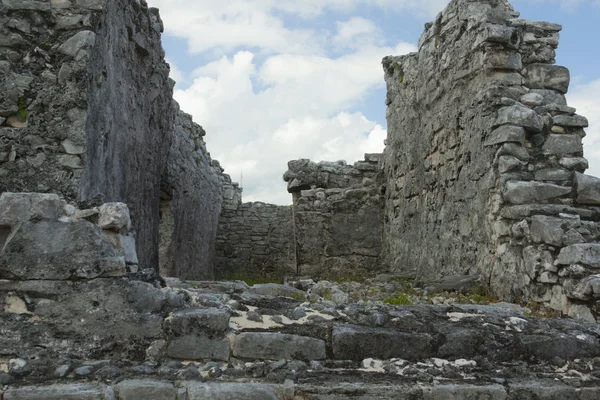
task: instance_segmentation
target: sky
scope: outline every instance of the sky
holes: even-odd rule
[[[387,55],[401,55],[414,51],[425,22],[432,21],[449,0],[148,0],[149,5],[159,8],[164,23],[163,46],[176,84],[174,96],[183,110],[207,131],[205,139],[212,158],[219,160],[227,173],[243,186],[243,201],[261,201],[278,204],[291,204],[291,198],[282,179],[289,160],[307,158],[317,161],[345,160],[350,164],[363,158],[364,153],[381,152],[386,134],[385,88],[381,59]],[[561,40],[557,53],[557,64],[567,66],[571,72],[571,86],[567,97],[570,104],[591,121],[584,143],[585,156],[590,162],[589,174],[600,176],[600,25],[600,0],[513,0],[512,4],[523,18],[563,24]]]

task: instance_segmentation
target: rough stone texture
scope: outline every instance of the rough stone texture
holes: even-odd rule
[[[203,383],[193,383],[188,388],[188,399],[193,400],[209,399],[218,400],[277,400],[275,393],[273,388],[267,385],[261,384],[239,383],[227,383],[223,384]]]
[[[177,391],[171,382],[163,382],[151,380],[132,379],[122,381],[115,386],[115,394],[118,396],[119,400],[133,400],[142,399],[165,400],[171,400],[175,399]]]
[[[293,210],[291,206],[279,206],[260,202],[252,203],[241,203],[241,190],[236,186],[224,187],[224,203],[220,218],[216,244],[217,260],[216,276],[221,279],[262,279],[281,280],[284,276],[296,274],[296,261],[294,243]]]
[[[168,209],[161,206],[161,227],[160,231],[161,251],[159,252],[161,273],[167,276],[174,276],[186,279],[214,279],[217,265],[216,256],[216,236],[222,201],[223,172],[220,166],[211,159],[203,139],[205,132],[200,126],[194,123],[188,114],[178,112],[175,123],[174,134],[170,140],[169,151],[161,185],[161,199],[168,204]],[[170,225],[168,219],[173,219]]]
[[[243,333],[236,337],[233,349],[233,356],[245,359],[268,359],[272,360],[287,359],[312,360],[321,360],[326,358],[326,349],[325,342],[322,340],[293,335],[273,333]]]
[[[160,38],[163,27],[157,10],[149,7],[145,1],[90,0],[39,2],[4,0],[0,15],[0,157],[0,193],[8,191],[54,192],[71,201],[78,201],[87,207],[107,202],[125,202],[130,208],[140,267],[158,269],[159,226],[160,214],[159,206],[161,190],[172,202],[173,226],[161,235],[173,243],[164,265],[169,265],[168,274],[197,279],[213,279],[215,264],[215,235],[221,200],[221,170],[214,167],[202,140],[203,130],[192,122],[190,117],[180,112],[172,97],[173,82],[168,78],[169,67],[165,60]],[[194,241],[196,246],[186,246],[187,241]]]
[[[4,400],[104,400],[104,391],[98,386],[82,384],[73,384],[69,385],[56,385],[44,387],[26,387],[15,389],[10,389],[4,393]]]
[[[598,241],[597,209],[585,206],[600,204],[599,180],[582,174],[587,167],[581,141],[589,121],[567,105],[565,97],[570,79],[567,68],[554,65],[560,25],[517,19],[518,15],[506,1],[491,2],[455,0],[426,29],[419,42],[419,52],[400,57],[385,57],[383,63],[388,91],[388,143],[384,152],[385,198],[383,257],[392,270],[407,276],[428,280],[459,274],[480,275],[501,298],[513,301],[536,301],[574,317],[592,320],[598,313],[597,304],[590,302],[590,285],[581,279],[594,274],[598,264],[595,245]]]
[[[381,251],[382,207],[378,188],[376,184],[380,158],[380,154],[365,154],[365,160],[356,162],[352,167],[343,162],[331,163],[323,162],[316,164],[307,160],[297,160],[288,162],[289,169],[283,177],[288,183],[288,189],[294,196],[294,226],[298,271],[301,275],[337,277],[360,276],[371,274],[381,267],[379,257]]]

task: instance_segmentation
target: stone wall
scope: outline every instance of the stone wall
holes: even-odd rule
[[[214,270],[216,263],[216,235],[223,194],[222,184],[223,175],[220,166],[214,165],[203,139],[206,133],[201,127],[193,122],[190,115],[179,112],[176,121],[174,134],[168,147],[169,151],[161,185],[162,190],[161,225],[161,262],[160,270],[163,275],[187,279],[214,279]]]
[[[281,280],[286,276],[294,275],[296,271],[292,207],[288,206],[279,206],[260,202],[248,203],[242,203],[242,191],[236,183],[231,183],[229,176],[225,175],[227,179],[223,184],[223,207],[220,216],[216,243],[217,255],[217,266],[214,272],[219,279],[239,279],[277,281]]]
[[[553,66],[560,25],[517,19],[518,15],[506,1],[476,1],[454,0],[426,29],[419,42],[419,52],[400,57],[386,57],[383,62],[388,90],[388,144],[385,151],[386,196],[384,238],[385,260],[394,271],[427,280],[454,274],[481,275],[502,298],[521,301],[535,300],[572,315],[594,319],[582,302],[593,300],[599,295],[596,271],[598,209],[586,205],[598,204],[598,180],[581,174],[587,167],[581,142],[588,121],[566,105],[565,96],[569,83],[569,73],[565,67]]]
[[[160,37],[163,28],[157,9],[149,8],[145,1],[89,0],[65,1],[1,0],[0,12],[0,191],[30,191],[56,193],[71,201],[77,201],[86,207],[109,201],[123,201],[129,205],[136,236],[141,268],[158,269],[161,188],[164,214],[173,220],[161,243],[170,259],[162,261],[169,273],[183,277],[208,279],[213,277],[215,236],[220,203],[220,171],[213,168],[202,138],[203,130],[178,110],[177,103],[172,100],[173,81],[168,78],[170,66],[165,62]]]
[[[357,277],[371,274],[380,269],[379,256],[381,250],[382,206],[376,177],[379,171],[378,164],[381,156],[377,154],[367,154],[364,161],[360,161],[351,166],[342,161],[315,163],[308,160],[297,160],[288,162],[289,169],[283,177],[288,183],[288,191],[294,195],[294,223],[298,269],[300,275],[315,277],[322,276],[341,278]]]

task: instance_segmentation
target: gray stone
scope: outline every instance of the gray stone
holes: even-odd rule
[[[431,390],[426,390],[424,394],[424,400],[452,400],[456,399],[467,400],[478,400],[482,399],[495,400],[505,400],[507,397],[507,393],[505,389],[502,385],[491,385],[481,386],[462,384],[439,384],[432,387]]]
[[[559,164],[564,167],[569,169],[573,169],[580,170],[580,173],[581,172],[589,167],[589,165],[588,160],[582,157],[574,157],[572,158],[568,157],[564,157],[559,160]]]
[[[96,39],[96,33],[89,31],[80,31],[75,34],[61,45],[58,49],[59,52],[74,58],[77,60],[81,59],[86,52],[87,54],[87,50],[94,46]]]
[[[533,107],[541,105],[544,103],[544,99],[540,94],[536,93],[528,93],[526,94],[520,98],[520,102],[528,106]]]
[[[540,215],[536,215],[531,217],[531,236],[533,240],[538,243],[544,243],[557,246],[561,246],[564,232],[563,226],[565,223],[564,219]]]
[[[587,276],[583,279],[571,290],[566,292],[568,297],[584,301],[596,300],[600,298],[600,274]]]
[[[413,333],[399,332],[394,330],[382,328],[377,329],[373,328],[368,328],[352,325],[336,325],[333,330],[332,345],[334,358],[340,360],[362,360],[368,358],[382,359],[399,358],[410,360],[427,358],[433,356],[432,338],[429,334],[423,333]]]
[[[575,176],[576,193],[577,193],[576,201],[581,204],[590,204],[595,205],[600,204],[600,179],[589,175],[585,175],[577,172],[576,171]]]
[[[228,311],[212,308],[188,308],[190,309],[179,310],[171,314],[165,321],[165,327],[170,335],[181,336],[197,333],[206,333],[212,335],[223,335],[225,331],[229,328],[230,313]]]
[[[170,340],[167,350],[167,355],[172,358],[186,360],[218,360],[229,361],[230,345],[228,339],[215,339],[203,334],[192,334],[187,336],[176,337]]]
[[[580,137],[576,135],[556,134],[550,134],[547,138],[542,147],[544,154],[561,154],[559,155],[566,154],[580,153],[583,151],[583,147],[582,142]]]
[[[64,149],[67,154],[75,155],[84,154],[86,150],[84,145],[78,145],[69,139],[66,139],[61,143]]]
[[[120,400],[137,400],[141,399],[164,400],[174,400],[177,391],[172,383],[163,381],[136,379],[120,381],[115,387],[115,392]]]
[[[593,268],[600,268],[600,244],[596,243],[584,243],[580,244],[576,244],[562,248],[556,262],[560,265],[564,265],[581,264],[589,266]]]
[[[54,194],[26,193],[14,193],[4,192],[0,197],[0,225],[13,226],[20,222],[24,222],[33,219],[58,219],[63,214],[63,206],[62,202],[58,196]]]
[[[508,400],[534,399],[576,400],[578,398],[575,389],[566,385],[550,381],[531,381],[527,382],[509,382],[508,387]]]
[[[572,172],[567,170],[555,168],[549,168],[541,170],[535,172],[535,179],[541,181],[569,181],[572,176]]]
[[[138,264],[138,259],[135,244],[135,237],[128,235],[120,235],[120,242],[124,257],[127,264]]]
[[[256,284],[249,288],[249,292],[252,293],[265,296],[276,296],[298,298],[304,298],[306,294],[302,291],[289,286],[284,285],[267,283],[268,284]]]
[[[548,64],[529,64],[524,71],[524,85],[533,89],[549,89],[556,90],[562,93],[567,93],[570,81],[570,74],[568,69],[564,67]]]
[[[115,203],[106,203],[99,207],[99,216],[98,225],[103,229],[119,231],[123,229],[130,229],[131,225],[131,222],[129,210],[126,204],[117,202]]]
[[[318,360],[326,359],[326,346],[323,340],[302,336],[276,333],[249,332],[239,334],[234,341],[233,354],[235,357],[248,359],[264,359],[277,360],[281,359]]]
[[[522,144],[525,136],[525,129],[519,126],[503,125],[496,129],[492,132],[489,139],[485,142],[484,146],[489,146],[509,142],[513,142],[517,143]]]
[[[537,113],[531,109],[519,104],[502,108],[498,113],[498,118],[496,122],[497,125],[511,124],[520,126],[528,130],[535,132],[541,132],[544,125],[542,118]]]
[[[74,169],[79,169],[83,168],[82,162],[80,157],[76,155],[62,155],[57,158],[60,165],[66,167]]]
[[[587,118],[579,115],[558,115],[553,117],[554,124],[566,127],[583,128],[590,126]]]
[[[511,181],[506,183],[506,188],[503,194],[504,199],[509,203],[516,204],[520,204],[541,202],[549,200],[571,193],[571,188],[552,184],[529,181],[527,182]]]
[[[105,276],[122,276],[125,272],[125,262],[116,247],[103,236],[98,226],[86,221],[71,222],[47,221],[27,222],[14,228],[7,240],[4,248],[0,254],[0,277],[12,279],[50,279],[59,280],[84,278],[88,279]]]
[[[32,386],[27,386],[19,388],[10,389],[4,392],[4,400],[103,400],[103,394],[104,392],[100,386],[84,384],[64,384],[60,385],[54,385],[42,387]]]
[[[188,391],[188,400],[202,400],[206,399],[217,400],[278,400],[274,390],[270,385],[251,383],[207,383],[191,382],[186,384]]]

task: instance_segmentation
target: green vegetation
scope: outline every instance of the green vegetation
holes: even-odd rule
[[[531,311],[525,312],[524,315],[529,318],[561,318],[562,314],[561,312],[547,307],[542,304],[530,301],[523,306]]]
[[[22,122],[26,122],[27,121],[28,113],[25,102],[21,97],[18,101],[18,110],[17,115],[18,119]]]
[[[399,78],[399,82],[402,84],[404,81],[405,75],[402,66],[396,62],[393,62],[392,65],[395,71],[398,71]]]
[[[253,275],[241,274],[237,273],[227,279],[229,280],[236,281],[242,281],[246,283],[250,286],[257,284],[276,283],[280,284],[281,280],[273,277],[258,275]]]
[[[201,163],[202,159],[200,156],[196,156],[195,159],[196,164],[198,167]]]
[[[412,296],[406,293],[398,292],[395,295],[384,299],[384,303],[386,303],[392,305],[413,305],[414,303]]]

